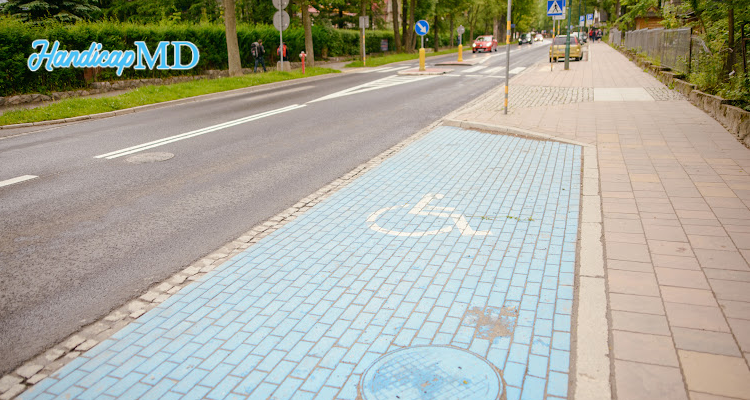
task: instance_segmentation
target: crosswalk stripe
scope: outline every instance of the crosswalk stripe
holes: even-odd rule
[[[482,71],[482,73],[490,75],[501,72],[501,71],[505,70],[505,67],[500,66],[500,67],[491,68],[484,71]]]
[[[521,72],[527,68],[524,67],[517,67],[512,69],[508,72],[511,74],[517,74]]]
[[[482,65],[478,65],[465,70],[465,72],[469,73],[472,72],[476,72],[485,68],[487,68],[487,66]]]

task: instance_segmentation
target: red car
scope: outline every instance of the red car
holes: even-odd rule
[[[480,36],[474,41],[472,47],[473,54],[480,50],[489,52],[493,51],[497,51],[498,43],[492,35],[486,35]]]

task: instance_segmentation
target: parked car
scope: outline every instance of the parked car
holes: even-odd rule
[[[558,35],[554,40],[550,47],[549,54],[550,62],[556,61],[561,58],[565,59],[566,40],[566,35]],[[575,36],[571,35],[570,40],[570,53],[569,58],[580,61],[582,58],[582,46]]]
[[[535,43],[536,42],[539,41],[539,42],[543,41],[544,38],[542,34],[541,33],[537,33],[534,38]]]
[[[519,37],[518,43],[519,45],[528,44],[532,44],[532,38],[530,33],[525,33],[527,34],[521,34]]]
[[[581,44],[587,43],[588,37],[586,33],[582,33],[579,37],[579,32],[573,32],[571,33],[571,37],[575,36]]]
[[[475,53],[480,50],[489,52],[493,51],[497,51],[498,43],[496,39],[491,35],[485,35],[477,37],[472,46],[472,52]]]

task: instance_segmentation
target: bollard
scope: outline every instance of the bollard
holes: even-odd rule
[[[463,47],[460,43],[458,46],[458,62],[462,62],[463,60],[462,54],[463,48]]]
[[[419,71],[425,71],[425,50],[424,48],[420,48],[419,51]]]
[[[300,54],[300,56],[302,64],[302,73],[305,74],[305,57],[306,55],[304,51],[303,50]]]

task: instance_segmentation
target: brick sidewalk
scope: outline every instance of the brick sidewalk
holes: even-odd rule
[[[618,399],[750,399],[750,266],[750,152],[716,121],[642,71],[611,47],[598,43],[591,46],[592,61],[571,63],[569,72],[559,63],[551,73],[548,64],[540,64],[510,83],[510,114],[502,115],[502,91],[475,107],[452,116],[457,120],[513,127],[597,145],[606,253],[606,270],[613,391]]]

